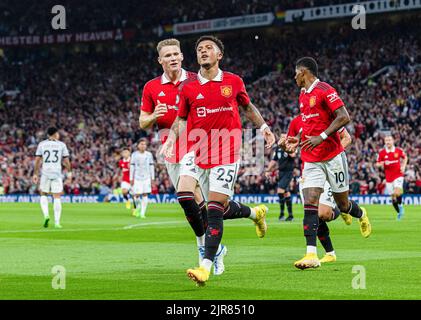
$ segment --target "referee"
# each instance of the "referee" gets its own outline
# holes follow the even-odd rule
[[[275,169],[276,165],[278,166],[279,176],[278,187],[277,191],[279,198],[280,208],[280,212],[279,221],[293,221],[292,205],[291,196],[289,188],[290,183],[293,177],[294,161],[296,154],[289,154],[285,152],[278,146],[277,146],[274,151],[272,158],[266,171],[267,178]],[[288,211],[288,216],[286,219],[284,215],[285,203]]]

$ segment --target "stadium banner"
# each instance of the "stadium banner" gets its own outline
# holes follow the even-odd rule
[[[272,24],[275,18],[274,14],[270,12],[266,13],[248,15],[214,19],[204,20],[182,23],[177,23],[173,25],[173,35],[181,35],[204,32],[211,32],[215,31],[236,29],[253,27],[268,26]]]
[[[110,195],[66,195],[62,196],[62,203],[101,203],[103,202],[116,203],[125,201],[121,195],[108,194]],[[264,194],[237,194],[232,198],[235,200],[245,204],[268,203],[276,204],[279,203],[279,199],[278,195]],[[392,205],[391,197],[386,195],[351,195],[350,198],[360,204],[371,204]],[[40,199],[40,195],[28,194],[18,194],[16,195],[0,195],[0,203],[39,203]],[[151,194],[149,197],[149,203],[178,203],[177,198],[175,194]],[[421,194],[410,194],[403,196],[403,203],[406,205],[421,205]],[[292,195],[292,202],[295,204],[301,203],[300,197],[296,195]],[[49,197],[49,201],[51,202],[53,198]]]
[[[399,11],[404,10],[412,10],[421,8],[421,0],[397,0],[393,1],[387,0],[378,0],[376,1],[362,1],[354,3],[347,3],[335,5],[324,6],[290,10],[286,10],[285,22],[288,23],[296,22],[317,20],[333,18],[337,18],[350,16],[354,16],[357,14],[352,12],[354,5],[361,5],[365,7],[366,14],[370,14]]]
[[[4,47],[23,46],[29,46],[51,44],[62,44],[88,42],[115,41],[129,40],[135,36],[135,31],[130,29],[117,29],[115,30],[74,33],[63,33],[44,35],[34,35],[12,36],[6,36],[0,37],[0,46]]]

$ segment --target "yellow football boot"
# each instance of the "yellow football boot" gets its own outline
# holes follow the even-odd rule
[[[325,254],[323,258],[321,260],[320,258],[320,263],[326,263],[335,262],[337,260],[336,255],[329,254]]]
[[[302,270],[310,268],[316,268],[320,267],[320,261],[318,258],[317,254],[313,253],[307,253],[303,258],[295,262],[294,265],[297,268]]]
[[[363,237],[368,238],[370,235],[372,231],[371,225],[370,222],[368,218],[367,210],[365,208],[361,207],[361,209],[363,212],[363,216],[359,219],[360,229],[361,233]]]
[[[351,225],[352,223],[352,216],[350,214],[346,213],[342,213],[340,214],[346,225]]]
[[[208,281],[210,272],[203,267],[199,267],[192,269],[188,269],[187,272],[188,277],[192,280],[195,281],[197,286],[203,286],[207,283],[205,282]]]
[[[259,206],[252,208],[254,209],[256,214],[256,218],[252,219],[256,227],[256,233],[259,238],[263,238],[265,235],[267,231],[266,215],[269,209],[264,205],[259,205]]]

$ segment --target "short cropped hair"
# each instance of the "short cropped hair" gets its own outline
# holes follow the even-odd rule
[[[146,138],[142,138],[138,141],[138,145],[139,144],[142,142],[148,143],[148,140]]]
[[[166,46],[176,46],[180,48],[181,50],[180,41],[174,38],[170,38],[168,39],[163,40],[158,43],[156,48],[159,55],[162,48]]]
[[[296,67],[304,67],[308,69],[313,75],[317,77],[318,75],[318,67],[317,63],[315,59],[311,57],[303,57],[299,59],[298,59],[296,63]]]
[[[195,50],[197,50],[199,44],[203,41],[209,40],[210,41],[214,42],[220,50],[223,55],[224,53],[224,45],[222,41],[218,38],[216,36],[208,35],[203,35],[205,36],[201,36],[196,42],[195,46]]]
[[[47,129],[47,135],[50,136],[51,136],[58,132],[58,129],[55,127],[51,127]]]

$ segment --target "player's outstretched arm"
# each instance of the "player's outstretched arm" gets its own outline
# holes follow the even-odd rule
[[[245,114],[246,118],[252,122],[257,128],[260,128],[266,142],[266,148],[271,148],[275,142],[276,140],[274,135],[267,124],[266,125],[265,121],[258,110],[251,102],[244,106],[243,107]]]

